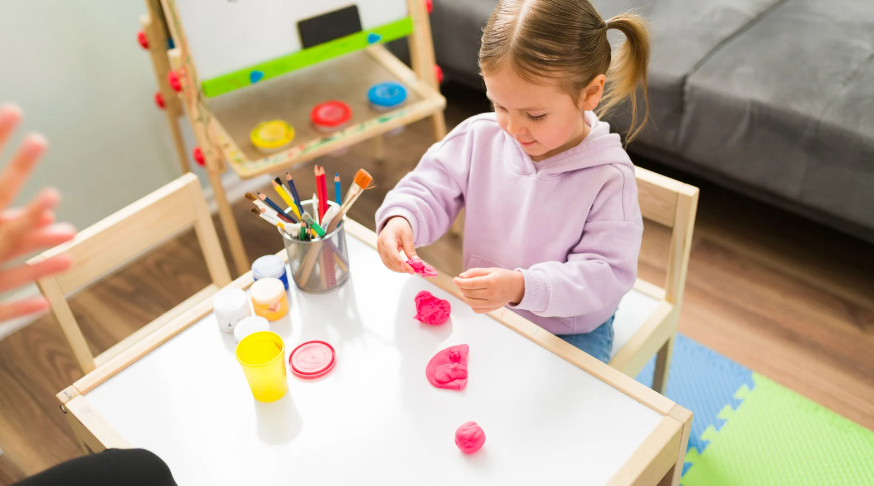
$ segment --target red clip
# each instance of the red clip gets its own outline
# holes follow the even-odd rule
[[[138,42],[143,49],[147,49],[149,48],[149,44],[148,39],[144,31],[140,30],[137,34],[137,38]]]
[[[197,164],[204,168],[205,165],[205,158],[202,151],[199,147],[195,147],[193,150],[193,157]]]
[[[160,91],[157,91],[154,96],[154,100],[156,104],[160,109],[164,109],[165,107],[165,102],[162,95]]]
[[[430,15],[433,11],[433,0],[425,0],[426,7],[428,15],[429,13]]]
[[[434,67],[435,74],[438,84],[442,84],[442,83],[444,79],[444,75],[442,70],[439,66],[439,65],[435,64]]]
[[[182,87],[178,76],[176,72],[172,70],[168,72],[168,82],[170,86],[174,91],[179,92],[182,90]]]

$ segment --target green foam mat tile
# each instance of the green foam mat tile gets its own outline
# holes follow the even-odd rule
[[[736,410],[727,405],[719,415],[727,421],[719,431],[710,426],[701,437],[711,442],[701,455],[694,449],[689,451],[686,458],[692,465],[682,479],[682,486],[770,486],[777,485],[810,486],[834,485],[847,486],[874,486],[874,432],[867,429],[779,385],[757,373],[752,373],[755,386],[752,390],[745,385],[738,390],[737,397],[744,401]]]

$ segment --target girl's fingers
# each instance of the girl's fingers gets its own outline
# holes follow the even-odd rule
[[[48,303],[43,297],[39,296],[6,304],[0,304],[0,323],[9,320],[39,312],[49,309]]]
[[[405,273],[405,271],[398,260],[401,260],[396,249],[396,244],[393,239],[389,236],[384,237],[381,235],[378,241],[378,252],[383,263],[389,270],[398,273]]]
[[[470,298],[480,299],[487,300],[492,298],[492,290],[487,288],[485,289],[466,289],[462,291],[464,295]]]
[[[13,258],[47,248],[51,248],[71,240],[76,236],[76,230],[70,223],[60,223],[49,227],[41,228],[26,235],[15,245],[10,248],[7,259]]]
[[[486,277],[462,278],[456,277],[453,282],[463,291],[489,289],[489,283]]]
[[[50,188],[42,190],[36,197],[24,210],[18,217],[7,221],[0,225],[0,261],[4,261],[10,258],[14,248],[18,247],[24,237],[29,233],[38,228],[45,212],[50,211],[60,202],[60,194],[55,190]]]
[[[3,148],[18,124],[23,117],[23,112],[18,106],[11,104],[5,104],[0,107],[0,155],[2,155]]]
[[[415,272],[412,267],[408,264],[404,253],[402,253],[403,249],[403,245],[400,240],[396,240],[396,249],[392,253],[392,258],[399,272],[413,275]]]
[[[10,163],[0,173],[0,185],[3,189],[0,193],[0,212],[6,209],[11,203],[17,195],[20,189],[25,183],[33,168],[47,148],[47,141],[42,135],[36,134],[29,134],[25,139],[21,147],[13,157]]]
[[[32,265],[22,265],[6,270],[0,271],[0,292],[15,288],[35,281],[46,276],[61,272],[69,268],[71,264],[70,258],[65,255],[58,255]]]

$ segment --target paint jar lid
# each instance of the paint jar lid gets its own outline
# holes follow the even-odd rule
[[[270,254],[260,257],[253,262],[251,269],[255,279],[262,279],[266,277],[270,277],[281,278],[285,272],[285,263],[278,256]]]
[[[332,370],[336,362],[335,352],[333,347],[328,343],[321,341],[310,341],[302,344],[293,350],[289,358],[289,364],[294,374],[300,378],[309,379],[313,379],[318,378],[327,374]]]
[[[273,304],[278,301],[284,296],[286,291],[283,283],[277,278],[268,277],[255,281],[250,288],[250,294],[252,299],[256,304],[269,305]]]
[[[311,112],[311,121],[316,125],[331,128],[338,127],[348,122],[351,118],[351,108],[346,104],[340,101],[333,100],[316,105]]]
[[[224,289],[215,294],[213,301],[214,303],[213,310],[217,313],[222,313],[226,314],[235,312],[245,307],[248,307],[248,303],[245,292],[240,289]]]
[[[262,149],[278,149],[288,144],[294,139],[295,131],[293,127],[283,120],[272,120],[259,123],[250,133],[250,140],[255,147]]]
[[[253,333],[263,331],[268,331],[270,327],[268,321],[264,317],[258,316],[251,316],[243,319],[238,323],[234,329],[234,336],[237,343],[239,343],[244,338]]]
[[[372,86],[368,92],[368,100],[373,104],[382,107],[393,107],[399,105],[404,102],[407,96],[407,91],[405,87],[399,83],[395,82],[384,82]]]

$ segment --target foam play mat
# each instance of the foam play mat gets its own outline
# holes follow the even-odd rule
[[[754,486],[765,485],[820,486],[824,485],[859,486],[874,486],[874,432],[867,429],[681,335],[677,335],[666,394],[672,400],[691,410],[694,416],[681,484],[685,486]],[[650,386],[654,364],[650,362],[638,375],[637,380]]]

